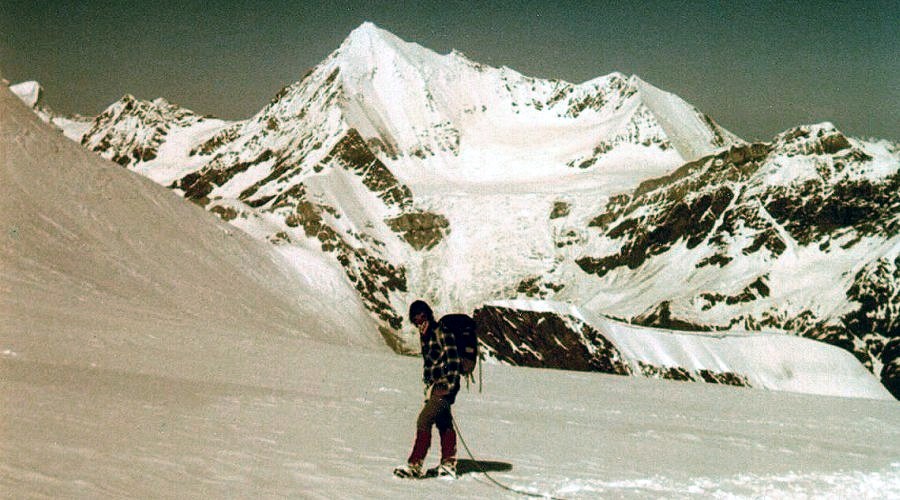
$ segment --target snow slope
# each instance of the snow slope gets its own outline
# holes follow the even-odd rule
[[[892,396],[870,372],[849,352],[827,344],[796,336],[772,332],[748,332],[732,331],[713,333],[690,333],[636,326],[591,313],[572,305],[552,302],[519,300],[491,302],[485,306],[513,311],[530,311],[550,313],[566,320],[574,319],[591,326],[613,344],[632,374],[652,376],[650,369],[677,369],[685,373],[697,373],[703,371],[713,374],[731,374],[743,385],[764,389],[824,395],[894,400]]]
[[[312,338],[343,343],[379,346],[381,342],[369,334],[374,324],[360,313],[358,296],[315,255],[307,256],[305,279],[277,249],[255,240],[154,183],[90,153],[48,128],[5,88],[0,89],[0,176],[0,214],[3,230],[0,314],[4,317],[2,336],[9,349],[39,348],[58,336],[67,336],[88,329],[98,334],[84,339],[78,350],[86,355],[100,349],[118,349],[137,344],[163,352],[179,345],[205,346],[208,333],[233,332],[235,342],[250,332]],[[336,311],[325,322],[310,313],[331,308],[338,302],[352,314],[345,316]]]
[[[0,486],[9,496],[120,497],[480,498],[519,498],[490,484],[471,462],[463,462],[460,480],[412,482],[393,478],[389,471],[408,455],[421,394],[418,360],[351,348],[280,338],[250,341],[235,352],[196,356],[193,366],[168,372],[105,368],[104,358],[94,367],[81,363],[36,362],[28,355],[0,356],[0,389],[5,438],[0,444]],[[565,498],[892,498],[900,494],[900,409],[895,402],[823,397],[604,375],[490,365],[485,368],[485,392],[463,392],[453,408],[462,434],[474,455],[497,481],[521,490]]]
[[[4,242],[0,278],[0,420],[0,489],[6,497],[126,497],[481,498],[506,496],[464,461],[460,480],[412,482],[392,478],[389,471],[407,455],[421,395],[419,360],[396,356],[363,338],[375,326],[358,304],[341,302],[341,288],[330,289],[312,257],[303,259],[310,281],[297,282],[273,253],[154,184],[84,152],[41,123],[5,89],[0,89],[0,210]],[[619,497],[777,497],[819,496],[877,498],[900,496],[900,407],[894,402],[777,393],[635,378],[486,365],[484,393],[463,393],[454,409],[464,439],[494,478],[524,491],[570,498]]]
[[[20,98],[25,104],[33,109],[43,121],[50,123],[59,129],[65,136],[74,141],[80,143],[85,134],[91,129],[92,119],[77,115],[66,116],[55,113],[42,102],[43,89],[39,83],[34,81],[29,81],[9,86],[10,90]]]

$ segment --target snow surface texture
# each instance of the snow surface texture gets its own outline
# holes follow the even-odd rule
[[[105,368],[118,360],[95,357],[97,365],[40,363],[26,353],[1,358],[4,438],[0,446],[0,486],[8,496],[106,497],[455,498],[518,498],[493,486],[467,462],[460,480],[409,481],[392,478],[390,470],[403,462],[412,443],[414,422],[421,402],[420,363],[412,359],[325,344],[259,338],[229,354],[196,357],[195,364],[167,372],[159,367],[143,370]],[[489,365],[485,369],[485,393],[463,392],[453,410],[465,441],[495,479],[521,490],[567,498],[896,498],[900,493],[900,411],[894,402],[801,395],[605,375]],[[433,447],[428,465],[437,461]]]
[[[0,170],[3,253],[0,340],[0,415],[4,437],[0,442],[0,490],[10,497],[123,497],[483,498],[504,496],[466,462],[461,480],[414,482],[394,479],[389,472],[407,456],[421,398],[420,361],[393,355],[363,335],[375,328],[361,306],[342,301],[340,309],[318,305],[340,300],[341,290],[322,287],[328,276],[314,276],[304,285],[285,278],[274,254],[155,185],[84,152],[42,125],[4,89],[0,89]],[[897,497],[900,493],[900,410],[895,402],[790,394],[562,371],[535,370],[486,364],[484,394],[462,393],[454,410],[462,433],[475,455],[497,480],[523,490],[569,498],[620,497]]]

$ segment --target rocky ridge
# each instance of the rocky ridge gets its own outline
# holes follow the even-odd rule
[[[897,394],[896,353],[886,347],[898,338],[897,317],[900,282],[897,267],[900,250],[900,175],[897,158],[890,151],[846,137],[830,124],[795,128],[775,138],[772,143],[742,145],[685,165],[666,177],[646,181],[632,192],[613,197],[602,212],[590,222],[598,232],[591,244],[594,248],[576,261],[583,271],[602,279],[614,280],[623,288],[646,279],[649,269],[663,269],[667,279],[684,284],[629,317],[643,325],[696,330],[772,329],[789,331],[837,345],[853,353]]]
[[[137,100],[133,95],[126,95],[94,118],[91,127],[82,138],[82,145],[88,149],[123,166],[128,166],[133,163],[152,161],[158,157],[160,147],[173,128],[186,129],[203,122],[204,118],[198,116],[191,111],[160,98],[150,101]]]
[[[768,389],[796,391],[837,396],[850,394],[837,389],[848,380],[858,380],[866,389],[853,395],[881,399],[891,399],[891,395],[851,354],[840,348],[790,334],[733,330],[726,333],[691,333],[639,326],[589,312],[574,305],[550,301],[514,300],[488,303],[474,311],[484,352],[490,357],[521,366],[592,371],[621,375]]]

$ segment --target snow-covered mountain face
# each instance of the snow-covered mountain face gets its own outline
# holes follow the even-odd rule
[[[177,131],[198,128],[204,125],[205,120],[191,112],[160,98],[150,102],[138,100],[134,96],[126,95],[94,119],[91,127],[84,135],[81,142],[87,148],[104,156],[121,165],[128,166],[133,163],[147,162],[157,158],[160,146],[167,141],[167,136],[173,129]],[[216,127],[224,122],[213,120]]]
[[[297,82],[283,89],[254,117],[237,123],[201,117],[162,100],[140,101],[127,96],[98,116],[79,141],[90,149],[171,188],[259,239],[267,240],[303,268],[302,254],[321,253],[338,265],[379,324],[384,339],[397,351],[415,351],[415,333],[402,322],[407,305],[415,298],[426,298],[439,312],[472,311],[488,301],[527,298],[553,299],[576,304],[587,310],[649,325],[700,328],[778,328],[819,338],[851,350],[891,387],[900,368],[896,362],[897,312],[897,150],[894,146],[848,139],[828,125],[797,128],[763,144],[747,144],[684,101],[637,78],[615,73],[580,84],[530,78],[507,68],[490,68],[455,52],[442,56],[365,23],[354,31],[337,50]]]
[[[595,229],[584,255],[576,261],[583,271],[595,277],[596,295],[586,302],[589,308],[628,318],[645,325],[694,329],[780,329],[836,344],[854,353],[895,395],[899,393],[897,346],[900,330],[898,293],[900,284],[900,175],[897,151],[884,143],[874,144],[847,138],[829,124],[795,128],[777,137],[773,143],[742,145],[685,165],[668,176],[643,182],[637,189],[612,198],[590,225]]]

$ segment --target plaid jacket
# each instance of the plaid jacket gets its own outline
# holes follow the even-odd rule
[[[435,322],[421,338],[423,361],[423,381],[427,387],[434,386],[435,390],[445,389],[451,394],[455,394],[460,389],[460,369],[461,361],[457,350],[456,343],[453,333],[444,331]]]

